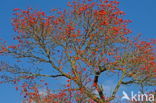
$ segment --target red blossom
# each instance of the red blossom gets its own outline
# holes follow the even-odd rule
[[[8,48],[16,49],[18,47],[16,46],[8,46]]]
[[[80,7],[79,9],[80,11],[84,11],[88,8],[84,6],[85,7]]]
[[[99,15],[106,15],[108,13],[104,10],[100,10],[99,13]]]
[[[68,84],[65,86],[69,87],[72,85]]]
[[[13,11],[17,11],[21,9],[18,8],[14,8],[16,9],[13,9]]]

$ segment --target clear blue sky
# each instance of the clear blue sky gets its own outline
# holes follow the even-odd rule
[[[134,35],[135,34],[142,33],[145,38],[156,38],[156,0],[118,0],[121,2],[120,6],[121,10],[125,11],[127,13],[126,18],[128,18],[132,20],[134,22],[129,25],[129,26],[132,30]],[[53,8],[64,8],[66,4],[67,0],[0,0],[0,38],[4,38],[5,39],[9,42],[11,43],[12,42],[12,38],[11,37],[15,34],[10,23],[12,15],[12,11],[14,8],[18,8],[25,9],[29,7],[31,7],[37,9],[41,9],[45,11],[47,11]],[[11,85],[0,85],[0,103],[20,103],[20,99],[21,100],[19,95]]]

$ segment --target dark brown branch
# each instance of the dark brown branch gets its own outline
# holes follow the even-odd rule
[[[136,82],[132,80],[130,81],[125,81],[127,82],[122,81],[121,84],[125,85],[134,83]]]
[[[98,82],[99,75],[103,72],[107,70],[106,69],[105,66],[103,69],[100,65],[99,68],[100,71],[96,72],[95,75],[94,80],[94,84],[97,84]]]
[[[96,88],[101,99],[104,99],[104,95],[102,90],[98,85],[98,81],[99,77],[102,72],[106,71],[106,68],[104,67],[99,66],[99,71],[95,73],[94,81],[94,85]]]
[[[17,72],[21,74],[26,74],[32,76],[36,76],[49,77],[53,77],[53,78],[57,77],[66,76],[62,74],[55,75],[51,75],[39,74],[34,74],[30,72]]]
[[[41,62],[49,63],[49,61],[39,57],[32,54],[30,55],[31,54],[28,55],[17,53],[10,51],[7,53],[12,54],[13,54],[17,56],[17,58],[32,58],[37,60]]]

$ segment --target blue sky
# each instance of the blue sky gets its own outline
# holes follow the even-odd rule
[[[135,35],[139,33],[142,33],[145,39],[146,38],[156,38],[156,5],[156,0],[118,0],[121,2],[120,6],[121,10],[125,11],[127,15],[126,14],[126,18],[130,19],[133,21],[129,26],[129,28],[131,28],[133,32],[133,35]],[[4,38],[6,40],[10,43],[12,43],[12,38],[11,38],[15,33],[13,30],[10,22],[12,17],[12,11],[14,8],[18,8],[25,9],[29,7],[33,7],[31,8],[47,11],[53,8],[64,8],[66,4],[67,0],[0,0],[0,38]],[[20,98],[19,93],[17,93],[13,87],[14,86],[8,85],[0,85],[0,102],[3,103],[20,103]]]

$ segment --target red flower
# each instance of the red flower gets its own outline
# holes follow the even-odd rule
[[[65,85],[68,87],[70,87],[70,84]]]
[[[79,35],[73,34],[72,33],[71,37],[77,37]]]
[[[92,54],[95,55],[96,55],[96,52],[93,51]]]
[[[79,60],[81,58],[79,57],[75,57],[75,60]]]
[[[68,79],[67,82],[70,82],[72,80]]]
[[[7,51],[7,48],[3,47],[2,46],[2,51],[5,52]]]
[[[14,8],[16,9],[13,9],[13,11],[17,11],[21,9],[18,8]]]
[[[107,37],[106,35],[105,39],[109,39],[108,35]]]
[[[112,27],[113,31],[118,32],[120,30],[119,27],[113,27],[113,29]]]
[[[39,13],[43,16],[45,16],[45,12],[41,12]]]
[[[104,10],[100,10],[99,13],[99,15],[106,15],[108,13]]]
[[[84,68],[82,69],[85,71],[88,69]]]
[[[18,47],[16,46],[8,46],[8,48],[16,49]]]
[[[108,55],[114,55],[114,53],[110,52],[109,51]]]
[[[23,13],[27,13],[26,14],[30,12],[28,11],[23,11]]]
[[[110,24],[106,21],[105,21],[100,24],[102,25],[108,25]]]
[[[155,57],[150,57],[150,60],[155,60]]]
[[[32,10],[32,8],[28,8],[28,10]]]
[[[99,51],[98,47],[97,49],[96,47],[95,51]]]
[[[88,8],[84,7],[80,7],[79,9],[80,11],[84,11]]]
[[[32,20],[29,20],[30,25],[31,24],[32,24],[36,23]]]

